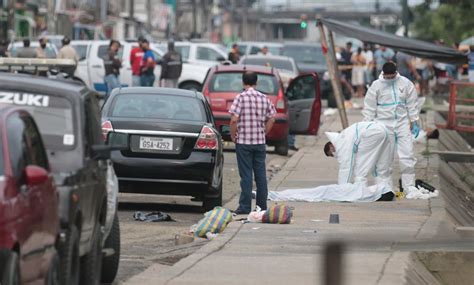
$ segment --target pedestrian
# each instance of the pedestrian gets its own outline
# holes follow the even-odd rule
[[[429,92],[429,80],[431,76],[434,72],[433,71],[432,63],[428,60],[417,57],[416,59],[415,57],[414,65],[417,71],[421,78],[420,85],[420,95],[423,96],[427,96]]]
[[[8,49],[8,42],[5,40],[0,40],[0,58],[3,57],[8,57],[7,51]]]
[[[384,124],[388,131],[391,145],[393,150],[397,152],[399,159],[401,177],[403,190],[407,193],[417,191],[415,187],[415,165],[417,160],[414,155],[412,134],[417,137],[420,130],[418,123],[419,117],[419,110],[417,107],[417,94],[415,86],[409,79],[398,74],[396,65],[392,62],[388,62],[383,65],[381,74],[378,80],[374,81],[366,93],[364,104],[364,108],[362,112],[365,121],[375,121]]]
[[[342,63],[341,61],[342,72],[348,81],[350,81],[352,76],[352,53],[353,55],[352,48],[352,42],[347,42],[346,44],[346,48],[341,51],[341,57]]]
[[[470,51],[468,55],[468,74],[469,82],[474,83],[474,45],[471,45],[470,47]]]
[[[393,50],[385,47],[386,46],[381,46],[375,51],[374,55],[374,59],[376,67],[375,79],[376,77],[377,79],[382,71],[382,69],[383,65],[387,62],[392,61],[395,54]]]
[[[393,151],[390,144],[388,132],[384,124],[376,122],[359,122],[350,126],[339,133],[326,132],[327,137],[331,140],[324,146],[325,155],[329,157],[335,157],[339,164],[338,184],[366,182],[368,175],[371,174],[376,178],[376,183],[385,182],[392,187],[391,174],[391,165],[393,161]]]
[[[366,68],[366,60],[364,56],[362,54],[362,48],[359,47],[356,53],[353,54],[351,60],[353,66],[352,70],[352,74],[351,81],[353,86],[356,87],[356,91],[357,97],[363,97],[365,89],[365,80],[364,75]]]
[[[366,60],[366,68],[364,72],[365,83],[366,85],[370,85],[372,83],[373,79],[372,75],[374,67],[374,55],[369,44],[368,43],[364,43],[364,48],[362,54]]]
[[[260,55],[266,56],[267,55],[271,55],[271,53],[269,53],[269,50],[267,46],[263,46],[260,51],[259,54]]]
[[[132,86],[141,86],[141,78],[140,80],[141,68],[142,60],[144,53],[142,46],[143,40],[144,42],[144,37],[140,36],[138,39],[138,46],[133,48],[131,51],[130,56],[130,63],[132,71]]]
[[[414,64],[414,58],[411,56],[405,53],[401,52],[397,52],[396,56],[397,68],[398,72],[400,75],[409,79],[412,81],[416,81],[420,82],[421,81],[421,77],[418,73]]]
[[[168,41],[168,51],[163,57],[160,63],[162,67],[160,78],[161,84],[162,87],[177,88],[178,86],[178,80],[181,75],[182,71],[182,67],[183,63],[181,54],[175,50],[174,41]]]
[[[144,54],[142,59],[141,66],[140,85],[144,87],[152,87],[156,78],[155,79],[154,70],[156,66],[156,59],[154,55],[152,50],[150,49],[150,45],[148,40],[144,39],[142,43],[142,47]]]
[[[62,47],[59,51],[57,57],[59,59],[69,59],[74,61],[75,65],[71,67],[66,67],[60,68],[62,72],[67,74],[69,77],[73,77],[79,60],[79,57],[75,49],[70,45],[70,41],[71,41],[69,37],[65,36],[62,40]]]
[[[24,39],[23,42],[23,47],[19,49],[16,56],[19,58],[36,58],[36,53],[35,49],[31,48],[30,45],[30,40],[28,39]]]
[[[106,101],[113,89],[122,87],[119,78],[120,74],[120,70],[122,66],[121,60],[118,57],[118,52],[121,46],[119,42],[115,40],[111,40],[109,44],[108,52],[103,59],[104,63],[105,73],[104,81],[107,89],[105,99]]]
[[[230,61],[234,64],[236,64],[238,63],[240,59],[239,46],[235,43],[234,43],[230,52],[229,51],[228,60]]]
[[[274,117],[276,113],[275,108],[267,96],[256,90],[258,77],[256,73],[247,71],[242,76],[244,91],[235,97],[229,112],[232,115],[230,125],[232,141],[236,143],[236,153],[240,179],[241,193],[239,203],[239,207],[235,210],[234,214],[247,214],[251,212],[252,192],[252,175],[254,173],[257,190],[256,205],[263,210],[267,210],[267,196],[268,194],[265,163],[266,157],[266,136],[272,128],[275,120]]]

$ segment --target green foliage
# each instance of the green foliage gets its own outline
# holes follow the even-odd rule
[[[413,26],[417,38],[429,41],[433,41],[437,39],[443,39],[446,44],[452,44],[474,35],[474,19],[473,15],[474,7],[474,1],[470,0],[445,0],[436,10],[431,10],[430,7],[432,0],[425,0],[425,3],[421,4],[414,8],[415,21]]]

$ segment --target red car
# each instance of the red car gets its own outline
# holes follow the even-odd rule
[[[49,167],[48,160],[40,134],[34,121],[28,112],[16,107],[0,105],[0,139],[1,143],[0,158],[0,284],[58,284],[59,261],[55,246],[59,236],[58,196]]]
[[[275,125],[267,137],[267,144],[275,147],[275,151],[281,155],[288,155],[288,134],[299,134],[316,135],[319,128],[321,105],[318,75],[314,73],[301,75],[291,81],[285,93],[282,81],[276,68],[247,65],[219,65],[210,69],[203,86],[203,93],[210,103],[216,126],[225,140],[230,141],[230,117],[229,110],[236,95],[243,91],[242,74],[246,71],[252,71],[258,74],[257,90],[267,95],[277,110]]]

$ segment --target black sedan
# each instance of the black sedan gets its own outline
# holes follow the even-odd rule
[[[176,89],[144,87],[131,87],[114,90],[104,105],[102,112],[102,128],[105,140],[111,132],[127,134],[127,150],[113,153],[111,158],[114,164],[116,174],[118,178],[121,192],[132,193],[182,195],[192,196],[198,199],[202,199],[204,209],[208,210],[222,204],[223,158],[223,147],[221,137],[215,126],[211,110],[204,96],[199,92]]]

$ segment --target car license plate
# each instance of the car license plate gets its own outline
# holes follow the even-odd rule
[[[151,150],[157,150],[172,151],[173,149],[173,139],[169,138],[149,137],[140,137],[139,147],[140,149]]]

